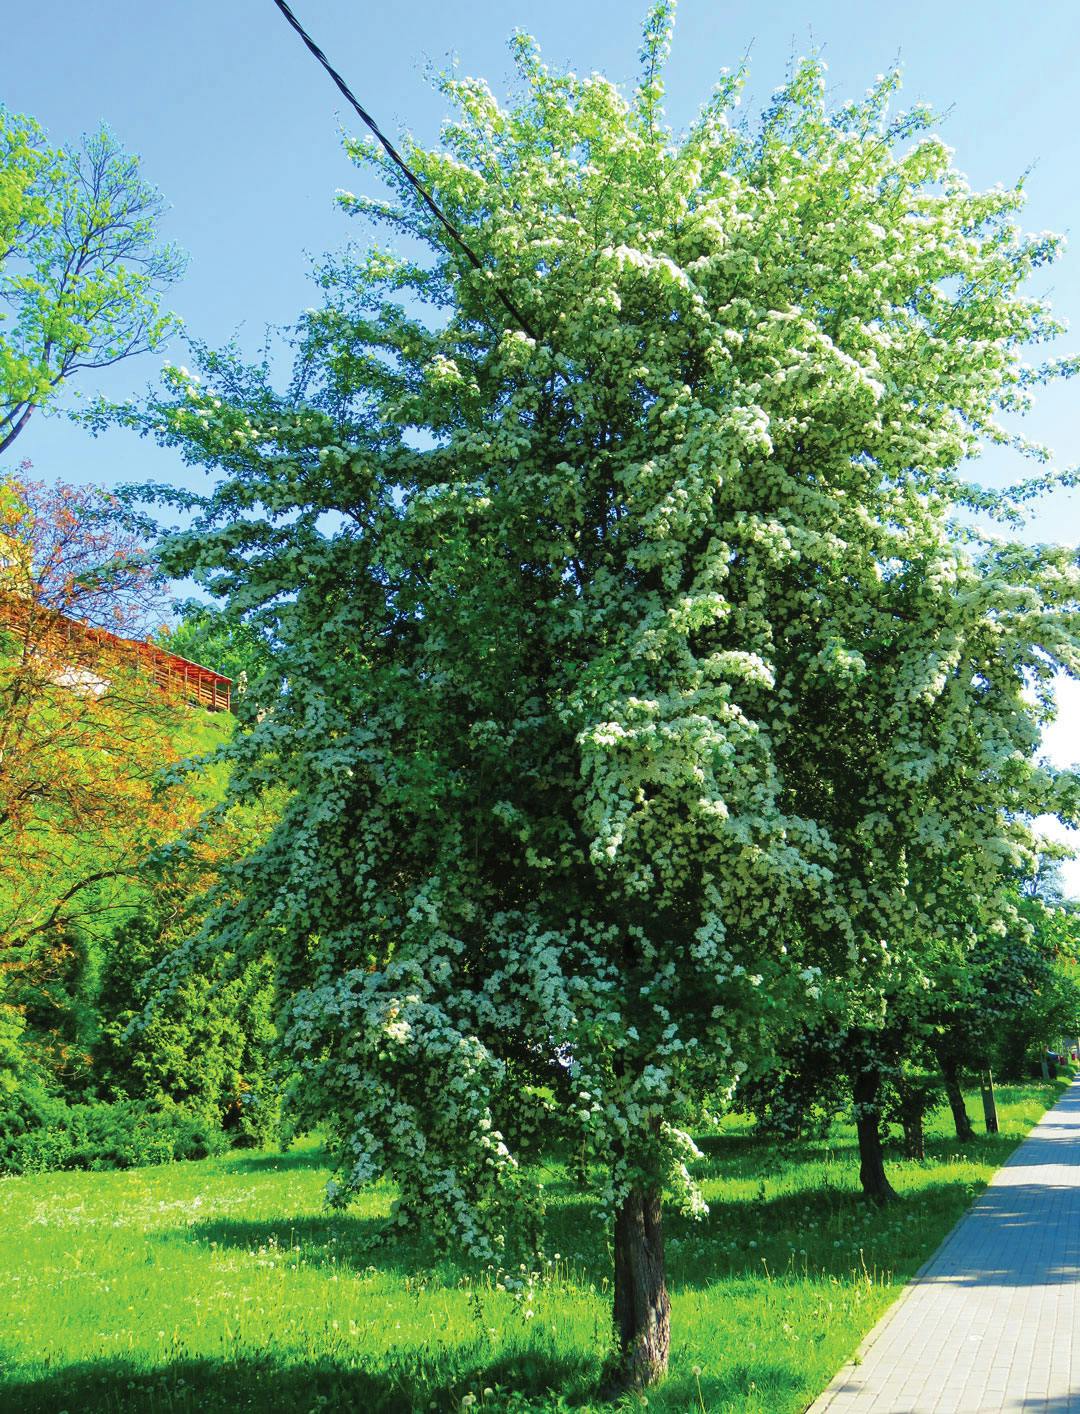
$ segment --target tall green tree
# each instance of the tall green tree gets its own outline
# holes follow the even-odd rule
[[[435,151],[406,145],[407,160],[470,244],[471,262],[378,151],[358,141],[349,150],[392,185],[393,201],[343,197],[347,209],[412,237],[423,261],[378,248],[321,269],[327,303],[300,322],[296,382],[283,394],[228,353],[170,373],[162,397],[127,419],[221,474],[194,526],[164,547],[169,572],[200,575],[235,613],[254,614],[279,646],[265,684],[274,710],[245,701],[231,789],[244,795],[284,781],[289,800],[267,842],[235,868],[203,945],[275,955],[299,1105],[333,1137],[339,1201],[384,1172],[401,1184],[397,1213],[489,1260],[540,1204],[507,1134],[534,1081],[548,1086],[586,1187],[609,1215],[614,1247],[614,1385],[644,1386],[667,1367],[670,1322],[662,1235],[664,1198],[700,1212],[687,1131],[700,1098],[767,1064],[773,1035],[828,1005],[847,1029],[883,1027],[885,999],[956,920],[956,886],[983,927],[1001,923],[998,861],[1032,852],[1026,815],[1074,809],[1076,781],[1034,764],[1049,673],[1079,668],[1076,556],[966,535],[953,522],[961,506],[1012,513],[1012,500],[977,492],[957,471],[1036,378],[1021,351],[1056,326],[1021,287],[1055,245],[1017,230],[1020,190],[970,191],[922,108],[890,117],[895,74],[858,102],[830,111],[820,63],[801,63],[752,133],[728,122],[742,79],[727,76],[683,137],[665,127],[661,106],[671,6],[649,13],[637,90],[547,69],[528,38],[513,41],[522,92],[505,108],[482,82],[446,77],[442,90],[458,111]]]
[[[161,294],[180,277],[185,263],[176,248],[158,241],[157,229],[164,207],[158,192],[143,179],[137,158],[125,153],[106,127],[85,137],[80,145],[53,149],[38,122],[0,105],[0,311],[0,454],[9,448],[36,410],[50,406],[67,380],[80,372],[107,367],[131,356],[160,347],[177,328],[177,321],[161,309]]]

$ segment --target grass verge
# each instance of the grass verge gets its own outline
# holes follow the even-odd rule
[[[393,1195],[377,1185],[345,1216],[323,1210],[321,1155],[312,1142],[282,1154],[236,1153],[203,1162],[113,1173],[64,1173],[0,1180],[0,1409],[27,1414],[199,1414],[203,1411],[459,1411],[588,1410],[605,1352],[610,1318],[609,1259],[605,1235],[558,1167],[544,1176],[550,1201],[549,1265],[517,1300],[495,1285],[493,1272],[476,1272],[439,1258],[422,1238],[380,1243],[377,1230]],[[673,1341],[671,1377],[639,1407],[674,1414],[797,1414],[820,1391],[1065,1083],[998,1087],[1001,1133],[962,1144],[950,1136],[947,1110],[931,1117],[925,1163],[891,1159],[888,1172],[904,1201],[880,1212],[858,1199],[855,1134],[839,1125],[824,1142],[782,1147],[754,1136],[736,1118],[706,1141],[702,1175],[711,1215],[701,1224],[674,1217],[668,1222]]]

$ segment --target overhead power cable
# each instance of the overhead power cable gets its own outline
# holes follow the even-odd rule
[[[285,0],[273,0],[277,7],[311,53],[327,72],[342,95],[373,134],[389,158],[398,168],[426,206],[477,271],[485,271],[487,267],[410,168],[393,144],[383,133],[374,119],[360,103],[338,71],[331,65],[324,53],[305,30]],[[529,322],[503,289],[496,287],[499,299],[517,325],[533,339],[538,337]]]

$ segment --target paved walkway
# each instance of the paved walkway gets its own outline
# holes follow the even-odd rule
[[[1018,1148],[940,1248],[864,1342],[855,1361],[843,1368],[809,1414],[989,1414],[993,1411],[1029,1414],[1080,1414],[1080,1201],[1080,1078]]]

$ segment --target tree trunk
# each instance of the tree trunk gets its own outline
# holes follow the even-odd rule
[[[880,1075],[875,1065],[869,1065],[855,1072],[853,1079],[853,1095],[860,1154],[860,1179],[864,1196],[880,1204],[895,1200],[897,1196],[885,1173],[877,1102],[880,1085]]]
[[[999,1128],[993,1077],[991,1069],[987,1069],[982,1075],[982,1098],[986,1133],[999,1133]]]
[[[904,1139],[904,1152],[907,1158],[919,1160],[925,1159],[925,1147],[923,1123],[926,1101],[924,1092],[917,1087],[908,1085],[903,1081],[898,1081],[897,1086],[899,1098],[899,1111]]]
[[[670,1303],[666,1286],[660,1188],[632,1188],[616,1214],[614,1238],[614,1324],[618,1350],[610,1382],[612,1392],[645,1388],[667,1372],[670,1342]]]
[[[946,1091],[952,1113],[957,1138],[963,1142],[974,1138],[975,1132],[966,1108],[959,1078],[959,1067],[954,1057],[939,1057]]]

